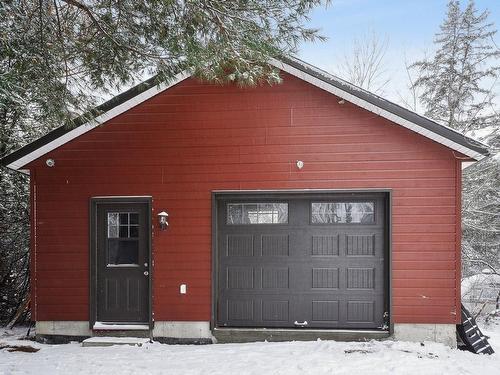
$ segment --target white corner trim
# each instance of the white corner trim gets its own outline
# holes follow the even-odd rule
[[[192,75],[186,71],[176,75],[171,81],[158,84],[143,92],[137,95],[88,122],[71,130],[60,137],[35,150],[6,166],[17,171],[27,164],[34,160],[89,131],[149,99],[190,77]]]
[[[476,160],[481,160],[485,156],[477,152],[454,142],[444,137],[396,115],[364,100],[313,76],[279,60],[271,59],[270,63],[277,68],[282,70],[290,74],[315,86],[335,95],[369,111],[387,119],[395,123],[444,145],[447,147],[466,155]]]

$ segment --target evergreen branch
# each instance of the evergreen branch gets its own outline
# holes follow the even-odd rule
[[[144,52],[137,49],[129,45],[124,45],[118,41],[102,26],[100,22],[97,18],[93,13],[90,8],[86,6],[86,5],[75,0],[60,0],[70,5],[74,6],[83,11],[102,34],[106,37],[119,48],[128,50],[138,55],[143,56],[147,58],[159,59],[161,60],[168,59],[168,56],[149,53]]]

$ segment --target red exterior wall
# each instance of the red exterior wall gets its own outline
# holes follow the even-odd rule
[[[211,191],[225,189],[296,189],[307,188],[338,189],[393,188],[392,224],[392,271],[393,323],[454,323],[458,320],[460,267],[460,166],[451,150],[349,103],[338,105],[338,98],[285,73],[283,85],[249,89],[205,84],[189,79],[31,163],[35,213],[33,270],[36,274],[34,289],[36,293],[35,310],[37,320],[88,320],[89,270],[89,197],[108,195],[151,195],[153,199],[153,219],[163,209],[169,212],[170,227],[167,232],[153,231],[154,282],[153,296],[155,320],[210,321],[211,301]],[[178,295],[179,283],[188,283],[188,295]],[[45,166],[46,158],[53,158],[57,164],[52,169]],[[295,166],[296,160],[303,160],[306,166],[300,172]]]

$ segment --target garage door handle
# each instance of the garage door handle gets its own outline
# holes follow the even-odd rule
[[[308,322],[306,321],[301,322],[295,321],[294,324],[295,326],[300,327],[304,327],[308,325]]]

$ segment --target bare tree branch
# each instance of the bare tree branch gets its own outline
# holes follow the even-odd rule
[[[384,89],[390,80],[387,76],[385,57],[388,47],[388,38],[380,39],[374,32],[370,35],[366,35],[359,39],[354,39],[352,50],[345,54],[339,68],[338,74],[343,77],[348,81],[366,90],[379,94],[383,94]]]

